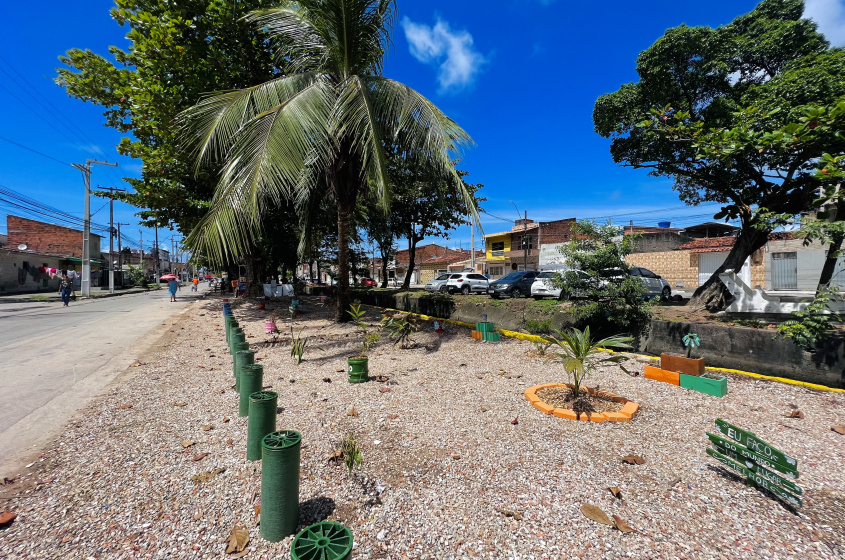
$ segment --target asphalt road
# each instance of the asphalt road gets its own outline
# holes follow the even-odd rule
[[[58,303],[0,303],[0,434],[0,477],[16,473],[56,436],[73,414],[106,389],[116,378],[148,351],[162,335],[165,328],[177,319],[180,313],[190,311],[191,303],[206,291],[203,287],[195,294],[186,286],[177,294],[177,302],[171,304],[166,290],[108,298],[72,302],[68,308]]]

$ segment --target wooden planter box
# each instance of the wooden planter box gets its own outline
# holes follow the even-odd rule
[[[646,379],[650,379],[675,385],[679,385],[680,384],[679,380],[680,374],[674,371],[670,371],[652,366],[645,366],[644,371],[644,376]]]
[[[726,377],[710,373],[707,373],[700,376],[692,375],[680,374],[680,386],[688,389],[697,391],[706,394],[719,397],[724,397],[728,392]]]
[[[679,356],[662,353],[660,359],[661,369],[669,371],[674,371],[688,375],[697,376],[704,374],[705,370],[705,365],[704,358],[687,358],[683,356]]]

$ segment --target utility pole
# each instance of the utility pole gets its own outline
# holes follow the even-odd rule
[[[474,227],[475,223],[471,219],[471,266],[474,272],[476,267],[475,256],[475,236]]]
[[[90,296],[90,279],[91,275],[90,256],[90,187],[91,165],[96,164],[117,167],[118,163],[113,163],[103,162],[96,160],[87,159],[84,165],[82,164],[73,163],[72,167],[82,172],[85,186],[84,205],[83,251],[82,264],[81,290],[83,296]]]
[[[145,276],[146,270],[144,264],[143,238],[143,234],[142,230],[139,230],[140,256],[140,263],[139,265]]]
[[[117,223],[117,229],[118,251],[118,269],[120,273],[121,282],[121,286],[123,286],[123,281],[122,258],[121,225],[131,225],[129,224],[125,224]]]
[[[156,286],[159,286],[160,282],[160,251],[158,239],[158,222],[156,222],[155,227],[155,269],[155,273],[154,277]]]
[[[113,253],[114,247],[113,243],[115,231],[113,219],[114,219],[113,212],[114,192],[125,192],[125,189],[119,189],[112,187],[102,187],[98,186],[98,190],[107,190],[110,194],[109,198],[110,214],[109,241],[109,260],[108,264],[109,274],[109,293],[114,294],[114,268]]]
[[[524,233],[523,237],[524,257],[524,270],[528,270],[527,264],[528,256],[528,248],[527,225],[527,209],[524,215]]]

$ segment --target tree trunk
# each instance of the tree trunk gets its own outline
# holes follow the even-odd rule
[[[732,297],[719,278],[720,274],[727,270],[732,270],[737,274],[745,262],[753,253],[765,245],[768,240],[768,231],[744,226],[734,245],[723,264],[717,269],[705,283],[697,288],[689,304],[691,309],[705,309],[712,312],[724,309]]]
[[[350,318],[346,312],[349,308],[351,302],[349,278],[349,237],[348,233],[349,223],[349,219],[352,209],[344,205],[338,204],[338,276],[337,280],[338,292],[338,306],[336,318],[336,322],[347,322]]]
[[[309,278],[311,283],[313,284],[314,282],[314,263],[313,259],[308,261],[309,271]]]
[[[388,259],[389,255],[385,255],[383,251],[382,254],[381,275],[382,277],[381,288],[387,288],[388,284]]]
[[[415,250],[416,244],[418,240],[412,235],[409,238],[409,262],[407,272],[403,281],[402,289],[408,289],[410,285],[411,279],[414,271],[415,265]]]
[[[841,249],[843,241],[843,234],[839,233],[834,233],[831,237],[831,241],[829,245],[825,262],[822,270],[820,276],[816,292],[817,296],[822,289],[827,288],[833,276],[836,264],[838,258],[837,254]],[[833,221],[840,221],[845,220],[845,205],[839,203]]]

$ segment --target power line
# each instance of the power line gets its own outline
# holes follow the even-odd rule
[[[45,154],[34,149],[4,137],[0,136],[0,140],[2,140],[34,153],[51,160],[66,166],[72,167],[70,164],[53,157]]]

